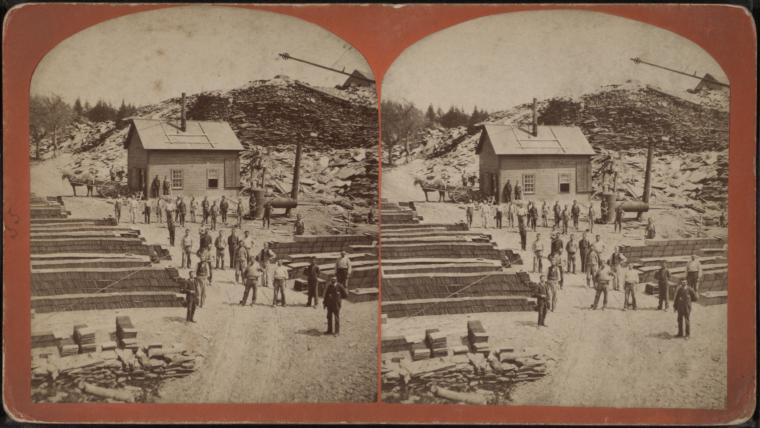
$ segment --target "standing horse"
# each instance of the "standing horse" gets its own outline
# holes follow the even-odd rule
[[[414,185],[419,185],[425,195],[426,202],[429,202],[428,195],[429,192],[438,192],[439,196],[439,202],[445,202],[445,195],[447,187],[445,182],[440,179],[431,180],[427,180],[417,177],[414,180]]]

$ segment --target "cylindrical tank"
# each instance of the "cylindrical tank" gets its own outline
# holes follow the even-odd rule
[[[277,198],[267,201],[271,204],[272,208],[282,208],[289,209],[296,208],[298,204],[296,200],[291,198]]]
[[[254,196],[256,203],[254,212],[252,212],[254,219],[260,219],[263,217],[264,207],[264,197],[265,193],[264,189],[251,189]]]
[[[603,193],[602,198],[605,203],[607,208],[605,212],[600,212],[600,216],[605,223],[609,223],[614,222],[615,211],[617,203],[615,193]]]
[[[636,212],[638,213],[643,212],[647,212],[649,209],[649,205],[647,202],[639,201],[621,201],[616,203],[621,207],[624,212]]]

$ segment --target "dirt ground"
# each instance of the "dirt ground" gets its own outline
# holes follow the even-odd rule
[[[547,376],[537,382],[520,384],[512,391],[510,404],[574,406],[699,408],[723,408],[726,400],[726,340],[727,322],[726,305],[703,306],[695,303],[691,319],[691,337],[688,341],[674,337],[677,332],[676,315],[673,311],[657,311],[657,297],[645,295],[642,286],[636,291],[638,311],[623,311],[623,291],[610,291],[607,310],[589,310],[594,298],[594,291],[585,286],[585,277],[578,273],[565,275],[565,288],[560,291],[557,310],[548,314],[545,328],[536,327],[537,316],[536,312],[486,313],[389,319],[382,327],[383,336],[405,335],[421,339],[426,329],[434,327],[449,335],[465,335],[467,320],[480,319],[490,336],[489,343],[539,351],[555,359],[556,363]],[[384,171],[382,197],[394,201],[425,200],[419,188],[407,185],[410,174],[406,166]],[[623,235],[612,232],[612,225],[595,225],[594,232],[600,234],[608,252],[617,244],[635,244],[643,241],[643,225],[632,219],[625,223]],[[465,219],[464,208],[451,203],[414,202],[418,212],[426,222],[451,222]],[[499,247],[519,250],[519,236],[516,228],[484,229],[477,214],[472,230],[491,234]],[[528,252],[520,252],[524,264],[513,269],[531,271],[533,259]],[[538,227],[547,246],[550,229]],[[535,240],[535,232],[528,232],[528,244]],[[538,280],[537,274],[531,274],[533,281]],[[716,235],[726,231],[715,230]]]
[[[70,329],[74,324],[85,323],[98,329],[113,330],[116,315],[129,315],[138,331],[138,338],[170,344],[180,342],[203,356],[203,362],[198,370],[187,377],[168,381],[160,388],[158,402],[363,402],[375,401],[377,396],[377,302],[356,303],[344,302],[341,314],[341,334],[336,337],[322,335],[326,328],[326,312],[320,306],[316,309],[305,307],[306,295],[292,290],[292,283],[286,286],[286,307],[271,307],[272,287],[260,287],[256,306],[239,306],[244,287],[235,283],[233,270],[214,270],[212,286],[207,289],[207,304],[196,312],[196,323],[185,323],[185,308],[126,309],[103,311],[77,311],[34,315],[32,329]],[[74,217],[101,217],[112,213],[112,205],[102,198],[65,197],[63,201]],[[39,170],[49,162],[32,167],[32,191],[41,195],[72,194],[69,185],[59,186],[53,172]],[[275,219],[271,230],[262,230],[260,222],[244,222],[243,230],[250,230],[259,251],[266,240],[290,240],[291,225]],[[158,243],[168,248],[168,232],[164,224],[142,224],[142,216],[138,216],[137,226],[148,243]],[[185,230],[177,227],[176,246],[170,248],[172,261],[161,263],[168,266],[179,266],[181,259],[178,245]],[[199,224],[189,224],[190,233],[197,245]],[[122,216],[122,224],[132,225],[125,210]],[[225,236],[229,236],[230,229],[222,226]],[[187,271],[180,269],[180,276],[187,277]]]

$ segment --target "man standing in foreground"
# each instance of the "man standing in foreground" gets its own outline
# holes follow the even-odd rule
[[[318,278],[320,273],[320,269],[318,265],[316,265],[316,261],[315,257],[311,257],[309,266],[306,267],[306,271],[308,292],[308,298],[306,306],[312,306],[316,309],[318,302],[317,292],[318,286]],[[313,305],[311,304],[313,299]]]
[[[189,278],[186,282],[185,295],[186,293],[186,309],[187,307],[186,318],[186,322],[195,322],[194,316],[197,305],[198,307],[200,292],[200,285],[192,269],[189,273]]]
[[[635,290],[636,285],[639,283],[639,275],[637,271],[630,265],[626,266],[625,267],[626,263],[624,263],[624,291],[625,295],[624,302],[624,312],[630,305],[634,311],[637,309]]]
[[[558,284],[560,280],[561,276],[560,270],[556,263],[557,263],[557,257],[550,257],[550,261],[551,265],[549,266],[546,278],[548,283],[549,297],[550,301],[549,308],[552,312],[555,310],[557,303],[557,298]]]
[[[596,274],[596,292],[594,302],[590,308],[596,310],[598,306],[600,296],[604,294],[602,310],[606,309],[607,303],[608,292],[608,288],[611,276],[611,271],[609,265],[609,261],[601,267],[601,268]]]
[[[544,248],[543,244],[541,241],[541,235],[542,234],[538,233],[535,240],[532,245],[532,249],[534,254],[533,261],[533,265],[532,272],[536,272],[540,273],[543,269],[542,260]]]
[[[340,256],[336,262],[335,266],[336,268],[336,277],[337,282],[341,284],[347,291],[348,289],[347,282],[352,270],[351,262],[345,251],[341,251]]]
[[[539,282],[536,289],[535,295],[537,302],[538,319],[537,326],[546,326],[545,321],[546,316],[548,307],[549,292],[545,276],[542,274]]]
[[[182,263],[181,267],[183,268],[188,267],[186,268],[191,268],[191,254],[193,243],[193,241],[190,235],[190,230],[189,228],[185,230],[185,233],[181,243],[182,247]]]
[[[220,230],[216,239],[215,238],[216,256],[216,264],[215,262],[216,269],[224,269],[224,262],[227,244],[227,240],[225,239],[223,234],[223,230]]]
[[[686,280],[681,280],[680,285],[675,294],[674,299],[674,309],[678,314],[677,318],[678,328],[678,333],[676,337],[685,337],[687,340],[690,335],[690,322],[691,302],[699,300],[696,293],[690,286],[687,286]],[[685,326],[685,336],[684,333],[684,324]]]
[[[584,231],[581,239],[578,244],[578,250],[580,254],[581,272],[586,273],[586,262],[591,245],[587,237],[587,232]]]
[[[686,267],[686,272],[687,276],[686,279],[690,288],[692,288],[695,292],[699,292],[699,283],[702,277],[702,267],[700,262],[694,253],[691,258]]]
[[[525,217],[521,216],[519,217],[518,218],[518,226],[521,242],[521,248],[524,252],[525,251],[527,246],[527,230],[526,221]]]
[[[338,336],[340,332],[340,312],[342,299],[347,293],[345,288],[341,284],[337,282],[336,278],[332,276],[326,288],[323,300],[323,306],[327,311],[327,320],[328,326],[325,334],[333,334],[334,336]],[[333,318],[334,319],[335,326],[333,331]]]
[[[244,294],[240,303],[240,305],[245,305],[250,291],[252,291],[251,307],[255,304],[257,296],[257,288],[259,279],[261,275],[261,271],[254,260],[251,260],[243,272],[242,276],[242,280],[245,287]]]
[[[288,278],[288,270],[282,264],[281,260],[277,260],[273,275],[273,301],[272,306],[275,307],[278,299],[278,291],[281,297],[281,304],[283,307],[286,306],[286,302],[284,290],[285,288],[285,282]]]
[[[671,274],[667,266],[667,262],[663,260],[660,270],[656,274],[656,278],[658,282],[658,310],[667,310],[669,305],[668,306],[669,294],[669,286],[670,282]]]

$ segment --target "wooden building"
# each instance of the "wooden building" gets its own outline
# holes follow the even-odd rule
[[[184,120],[184,108],[179,124],[164,120],[142,119],[132,119],[124,145],[127,150],[128,182],[130,191],[143,191],[145,195],[150,195],[151,182],[157,176],[163,185],[165,176],[171,184],[171,195],[201,196],[207,195],[211,198],[217,198],[223,195],[230,197],[237,195],[240,189],[240,166],[239,155],[243,147],[228,123],[220,121],[190,121]]]
[[[480,180],[480,188],[483,194],[496,196],[498,201],[502,201],[505,184],[510,181],[513,188],[518,182],[522,187],[523,199],[538,201],[542,200],[551,201],[557,200],[564,204],[577,199],[579,203],[589,201],[591,192],[591,157],[595,154],[593,149],[579,128],[571,126],[537,126],[534,119],[533,128],[527,130],[517,126],[492,124],[484,125],[476,151],[479,156]]]

